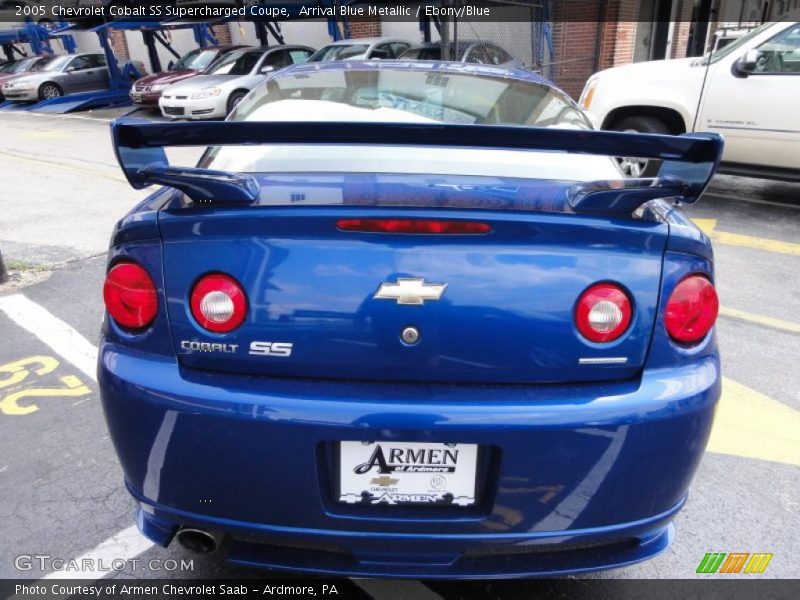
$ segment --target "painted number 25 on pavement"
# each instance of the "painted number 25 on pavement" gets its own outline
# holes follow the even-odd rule
[[[49,374],[56,370],[59,365],[59,361],[52,357],[39,355],[26,358],[13,362],[0,365],[0,412],[7,415],[25,415],[38,411],[39,407],[31,398],[54,397],[76,397],[91,394],[91,390],[74,375],[65,375],[58,378],[63,387],[29,387],[3,395],[6,388],[16,388],[27,382],[32,382],[39,377]],[[33,375],[34,380],[28,379]]]

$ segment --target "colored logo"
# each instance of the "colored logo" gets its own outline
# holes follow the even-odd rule
[[[696,570],[697,573],[710,574],[718,573],[723,574],[727,574],[746,573],[750,574],[763,573],[774,555],[770,553],[706,553]]]

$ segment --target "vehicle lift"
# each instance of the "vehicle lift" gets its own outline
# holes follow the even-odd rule
[[[201,47],[218,43],[213,36],[208,22],[148,21],[134,21],[122,20],[106,23],[86,29],[74,24],[62,28],[54,32],[49,32],[50,38],[76,31],[90,31],[97,35],[108,66],[110,89],[72,94],[38,102],[32,105],[24,105],[8,102],[0,104],[0,109],[11,110],[25,110],[60,114],[95,108],[122,106],[130,104],[128,93],[132,82],[141,76],[130,63],[121,68],[109,42],[108,35],[111,30],[141,30],[153,72],[162,70],[156,47],[156,40],[178,58],[180,57],[163,35],[163,29],[187,28],[192,27],[197,44]],[[30,35],[14,38],[19,42],[30,42],[34,38]],[[74,52],[75,46],[73,41],[71,47],[64,46],[68,52]],[[32,47],[36,52],[37,47],[32,43]]]
[[[60,37],[66,51],[74,53],[76,46],[69,32],[88,31],[97,34],[108,65],[111,89],[73,94],[42,101],[31,105],[21,105],[10,102],[0,103],[0,110],[28,110],[40,112],[61,113],[97,108],[130,105],[128,92],[133,81],[140,76],[131,63],[121,69],[108,39],[109,30],[139,30],[142,34],[152,72],[160,72],[162,67],[156,44],[159,43],[176,58],[181,58],[164,35],[165,30],[192,27],[196,43],[200,48],[217,44],[210,26],[227,22],[224,18],[214,21],[190,22],[173,19],[166,20],[122,20],[109,22],[87,29],[77,24],[61,24],[52,30],[33,23],[27,23],[25,27],[6,32],[0,30],[0,44],[10,59],[15,52],[22,54],[16,44],[29,43],[36,54],[49,49],[48,38]],[[255,33],[261,44],[267,47],[270,33],[279,44],[285,43],[278,22],[270,20],[254,20]],[[328,18],[328,32],[334,41],[351,37],[348,19]],[[432,21],[440,32],[444,24],[437,19],[425,20],[420,18],[420,27],[426,41],[430,39],[430,25]],[[334,6],[357,4],[360,0],[319,0],[320,4]],[[289,18],[298,18],[299,6],[292,5]]]
[[[143,40],[148,52],[148,56],[152,74],[163,70],[156,44],[160,44],[177,59],[181,58],[180,54],[175,50],[164,34],[165,31],[184,28],[192,28],[196,44],[201,48],[217,45],[219,41],[214,37],[211,26],[227,22],[223,20],[206,21],[198,22],[180,21],[174,19],[163,21],[137,22],[130,25],[124,21],[114,22],[114,28],[122,29],[139,30],[142,34]]]
[[[75,51],[76,45],[74,38],[67,33],[71,27],[68,23],[60,22],[48,26],[28,21],[22,25],[9,30],[0,30],[0,46],[9,60],[15,60],[26,57],[27,53],[21,49],[20,44],[29,44],[34,55],[47,54],[53,54],[51,39],[58,38],[62,44],[66,52],[70,53]],[[16,109],[20,106],[8,101],[0,102],[0,110]]]
[[[53,50],[50,44],[50,38],[59,37],[67,53],[74,52],[76,47],[74,39],[68,35],[62,35],[63,31],[69,29],[69,24],[61,22],[48,26],[28,21],[18,27],[8,30],[0,30],[0,46],[8,60],[15,60],[19,57],[24,57],[28,55],[18,46],[28,42],[34,55],[43,54],[52,54]]]

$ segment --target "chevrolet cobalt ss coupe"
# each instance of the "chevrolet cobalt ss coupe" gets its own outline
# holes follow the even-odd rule
[[[196,551],[215,551],[238,564],[346,575],[430,578],[553,575],[622,566],[654,556],[666,548],[707,440],[720,390],[720,367],[714,329],[717,307],[710,241],[674,205],[696,202],[716,168],[723,142],[715,134],[669,136],[593,131],[575,103],[545,80],[527,71],[453,63],[349,62],[297,65],[273,74],[241,102],[225,123],[155,123],[126,119],[111,124],[115,151],[132,186],[163,185],[119,222],[113,234],[103,295],[107,309],[99,356],[99,379],[106,418],[144,534],[164,547],[175,540]],[[661,173],[653,179],[624,179],[614,156],[639,156],[661,161]],[[170,166],[164,146],[207,146],[198,166]]]

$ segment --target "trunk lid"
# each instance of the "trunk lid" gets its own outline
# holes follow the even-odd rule
[[[668,227],[656,221],[570,214],[561,183],[493,178],[393,176],[391,180],[371,175],[263,176],[261,201],[257,206],[201,208],[177,203],[159,214],[164,247],[165,285],[175,350],[181,363],[189,368],[255,375],[363,380],[500,383],[534,383],[614,380],[635,377],[644,365],[654,322]],[[616,281],[627,290],[634,306],[632,325],[619,341],[600,345],[582,339],[575,328],[573,314],[576,301],[585,288],[600,281]],[[249,305],[246,321],[235,331],[222,335],[205,332],[194,320],[188,305],[192,288],[198,277],[218,271],[236,278],[247,294]],[[352,232],[337,229],[338,219],[415,218],[470,220],[488,224],[491,232],[479,235],[430,235]],[[447,284],[440,298],[413,305],[374,297],[382,284],[397,284],[399,279],[424,280],[424,285]],[[417,328],[421,338],[415,346],[402,343],[401,332],[408,326]],[[273,343],[291,344],[291,354],[264,351]]]

